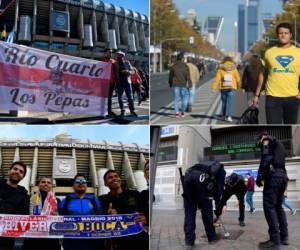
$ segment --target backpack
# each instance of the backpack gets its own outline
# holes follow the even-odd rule
[[[239,120],[238,120],[237,124],[257,124],[259,123],[258,118],[259,111],[257,107],[251,106],[246,109]]]
[[[234,78],[232,73],[228,71],[224,74],[222,81],[222,87],[225,88],[232,88],[233,86],[233,80],[234,82],[233,78]]]

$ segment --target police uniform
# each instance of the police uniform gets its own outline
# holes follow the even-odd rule
[[[239,221],[241,226],[244,226],[245,210],[244,196],[245,196],[247,189],[246,191],[246,186],[243,177],[235,173],[232,173],[231,175],[227,177],[224,192],[223,192],[221,200],[216,209],[215,215],[218,217],[222,214],[222,210],[225,205],[232,195],[236,196],[239,202]],[[229,183],[231,182],[235,184],[234,186],[230,186]]]
[[[183,184],[184,192],[183,196],[184,198],[184,204],[185,214],[184,227],[186,246],[193,246],[195,239],[196,217],[197,207],[201,209],[203,224],[204,222],[205,231],[209,242],[213,242],[217,239],[215,229],[213,225],[213,213],[212,200],[220,196],[220,192],[223,188],[224,184],[225,173],[223,165],[217,162],[213,161],[206,162],[202,162],[193,166],[186,171],[184,178],[184,186]]]
[[[282,143],[278,141],[273,137],[267,136],[260,145],[261,149],[261,160],[256,181],[257,186],[262,186],[262,181],[264,181],[263,198],[263,205],[265,217],[267,221],[269,227],[270,243],[275,243],[274,244],[279,246],[281,242],[285,244],[288,240],[288,227],[285,213],[282,207],[282,198],[288,182],[288,179],[285,166],[285,149]],[[265,246],[265,242],[268,246],[270,245],[266,241],[260,245]]]

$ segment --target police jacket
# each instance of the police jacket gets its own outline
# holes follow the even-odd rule
[[[84,198],[80,198],[75,194],[70,194],[64,199],[60,202],[59,207],[59,214],[64,215],[87,215],[104,214],[103,208],[100,201],[92,194],[85,194]]]
[[[267,144],[263,143],[260,144],[261,152],[261,159],[257,177],[257,182],[259,182],[263,180],[266,180],[272,173],[279,172],[286,174],[285,161],[285,149],[282,143],[275,138],[270,136],[264,140],[267,140],[268,142]]]
[[[204,195],[208,197],[212,197],[215,199],[213,200],[218,200],[222,193],[223,192],[225,176],[226,173],[223,165],[216,161],[203,161],[193,166],[187,170],[186,175],[190,174],[192,172],[197,173],[198,176],[199,174],[199,181],[203,183],[206,187],[206,191]]]

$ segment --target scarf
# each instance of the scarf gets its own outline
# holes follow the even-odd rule
[[[55,196],[53,192],[48,192],[44,202],[44,204],[42,207],[42,199],[41,194],[42,193],[38,192],[31,197],[30,206],[30,214],[35,215],[57,215],[57,201]]]

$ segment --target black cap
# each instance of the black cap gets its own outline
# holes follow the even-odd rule
[[[239,178],[237,174],[236,173],[232,173],[228,178],[228,183],[229,185],[233,185],[237,183]]]

